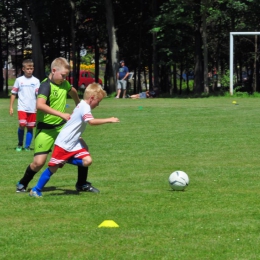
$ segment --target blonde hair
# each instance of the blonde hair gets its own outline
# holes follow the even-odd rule
[[[59,58],[54,59],[52,63],[51,64],[51,69],[56,68],[54,69],[59,69],[64,68],[70,70],[70,65],[68,61],[64,58],[63,57],[59,57]]]
[[[22,62],[22,66],[25,67],[27,65],[29,65],[34,66],[34,62],[30,59],[27,59]]]
[[[107,95],[106,91],[102,89],[101,85],[97,83],[91,83],[93,84],[89,84],[86,88],[84,92],[84,96],[83,99],[86,100],[90,98],[92,96],[96,99],[100,99],[100,100],[107,96]]]

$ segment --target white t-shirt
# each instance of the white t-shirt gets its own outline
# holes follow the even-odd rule
[[[18,106],[17,110],[26,112],[31,113],[36,113],[36,98],[40,84],[40,82],[37,78],[33,76],[29,78],[25,77],[26,76],[21,76],[16,79],[13,87],[11,93],[14,94],[18,94]]]
[[[81,101],[74,110],[71,116],[71,117],[64,126],[58,136],[54,144],[62,148],[67,151],[76,151],[81,149],[82,147],[80,142],[79,141],[80,136],[81,136],[85,129],[88,121],[94,119],[94,118],[91,112],[91,107],[83,100],[81,100]]]

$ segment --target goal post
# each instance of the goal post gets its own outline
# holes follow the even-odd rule
[[[233,77],[234,71],[233,73],[234,65],[234,47],[234,36],[239,35],[260,35],[260,32],[230,32],[230,95],[233,95]]]

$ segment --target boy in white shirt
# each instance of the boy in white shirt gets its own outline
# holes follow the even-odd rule
[[[19,152],[23,150],[24,131],[26,127],[27,129],[25,144],[25,148],[24,146],[25,151],[30,151],[30,146],[32,141],[33,135],[33,129],[36,123],[36,98],[40,84],[40,82],[37,78],[32,75],[34,70],[34,64],[32,60],[27,59],[23,61],[22,66],[22,70],[24,73],[24,75],[17,78],[12,89],[11,93],[9,113],[13,117],[13,104],[18,94],[18,118],[19,122],[18,133],[18,145],[15,150]]]
[[[94,125],[98,125],[108,123],[114,123],[119,122],[119,119],[114,117],[102,119],[94,119],[91,110],[98,106],[104,97],[106,97],[106,93],[98,83],[91,83],[85,90],[83,100],[77,105],[72,114],[71,117],[64,126],[56,139],[54,149],[50,160],[48,164],[49,167],[44,171],[40,177],[36,186],[32,188],[29,195],[32,197],[42,197],[41,191],[46,184],[49,180],[52,175],[67,162],[74,165],[79,166],[87,167],[91,165],[92,159],[87,147],[84,141],[81,136],[85,129],[87,124]]]

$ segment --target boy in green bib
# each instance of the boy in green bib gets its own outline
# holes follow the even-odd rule
[[[36,106],[37,108],[36,129],[34,145],[35,149],[33,162],[27,167],[23,177],[16,185],[16,192],[26,192],[26,189],[29,183],[37,172],[43,167],[47,159],[48,154],[51,152],[55,140],[63,126],[70,118],[70,114],[65,111],[67,100],[67,93],[71,96],[75,103],[75,105],[78,105],[80,101],[76,89],[70,85],[66,78],[69,74],[70,70],[70,66],[68,62],[65,58],[60,57],[54,60],[51,65],[51,72],[48,78],[42,81],[38,93]],[[93,187],[90,183],[86,181],[88,172],[88,168],[78,166],[78,179],[76,185],[76,191],[84,191],[99,192],[99,190]]]

